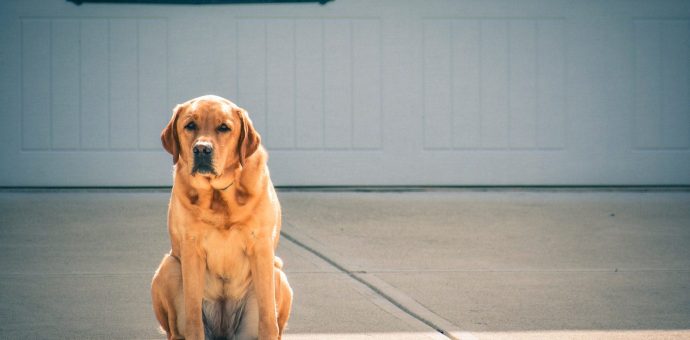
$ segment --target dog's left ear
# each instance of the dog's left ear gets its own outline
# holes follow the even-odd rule
[[[238,107],[237,112],[240,119],[240,135],[238,141],[237,151],[239,156],[239,162],[243,167],[245,164],[245,160],[251,156],[258,148],[261,142],[261,138],[259,134],[255,129],[246,111]]]
[[[161,134],[161,141],[164,148],[167,151],[173,156],[173,164],[176,164],[178,162],[180,150],[178,132],[177,134],[176,125],[179,114],[182,108],[182,104],[176,106],[173,110],[173,114],[167,126],[163,130]]]

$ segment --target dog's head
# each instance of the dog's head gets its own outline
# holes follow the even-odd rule
[[[189,169],[191,175],[197,174],[208,177],[221,176],[225,170],[238,164],[243,166],[246,159],[256,151],[260,144],[260,136],[253,126],[246,111],[228,100],[218,96],[208,95],[192,99],[175,107],[170,121],[161,133],[162,146],[173,156],[173,164],[183,164],[185,169]]]

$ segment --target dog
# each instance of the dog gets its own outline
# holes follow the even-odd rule
[[[290,316],[293,293],[282,267],[282,262],[274,253],[279,241],[281,222],[281,208],[267,168],[267,153],[246,111],[225,98],[209,95],[192,99],[175,107],[171,119],[160,135],[163,146],[172,156],[174,167],[174,181],[168,211],[168,228],[171,244],[171,252],[165,255],[152,280],[151,291],[155,316],[169,339],[280,339]]]

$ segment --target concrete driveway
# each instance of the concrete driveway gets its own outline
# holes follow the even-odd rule
[[[648,339],[690,339],[690,191],[667,191],[444,190],[413,192],[345,192],[279,191],[284,210],[284,233],[278,252],[283,259],[296,299],[286,339],[431,339],[463,338],[494,339],[539,338],[588,339],[593,338]],[[19,191],[0,191],[0,338],[161,339],[150,305],[149,284],[154,270],[169,246],[165,222],[168,194],[165,190]]]

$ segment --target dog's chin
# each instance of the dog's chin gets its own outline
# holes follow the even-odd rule
[[[217,176],[215,169],[211,166],[204,164],[200,164],[202,165],[195,165],[192,169],[192,176],[199,175],[206,177],[212,177]]]

